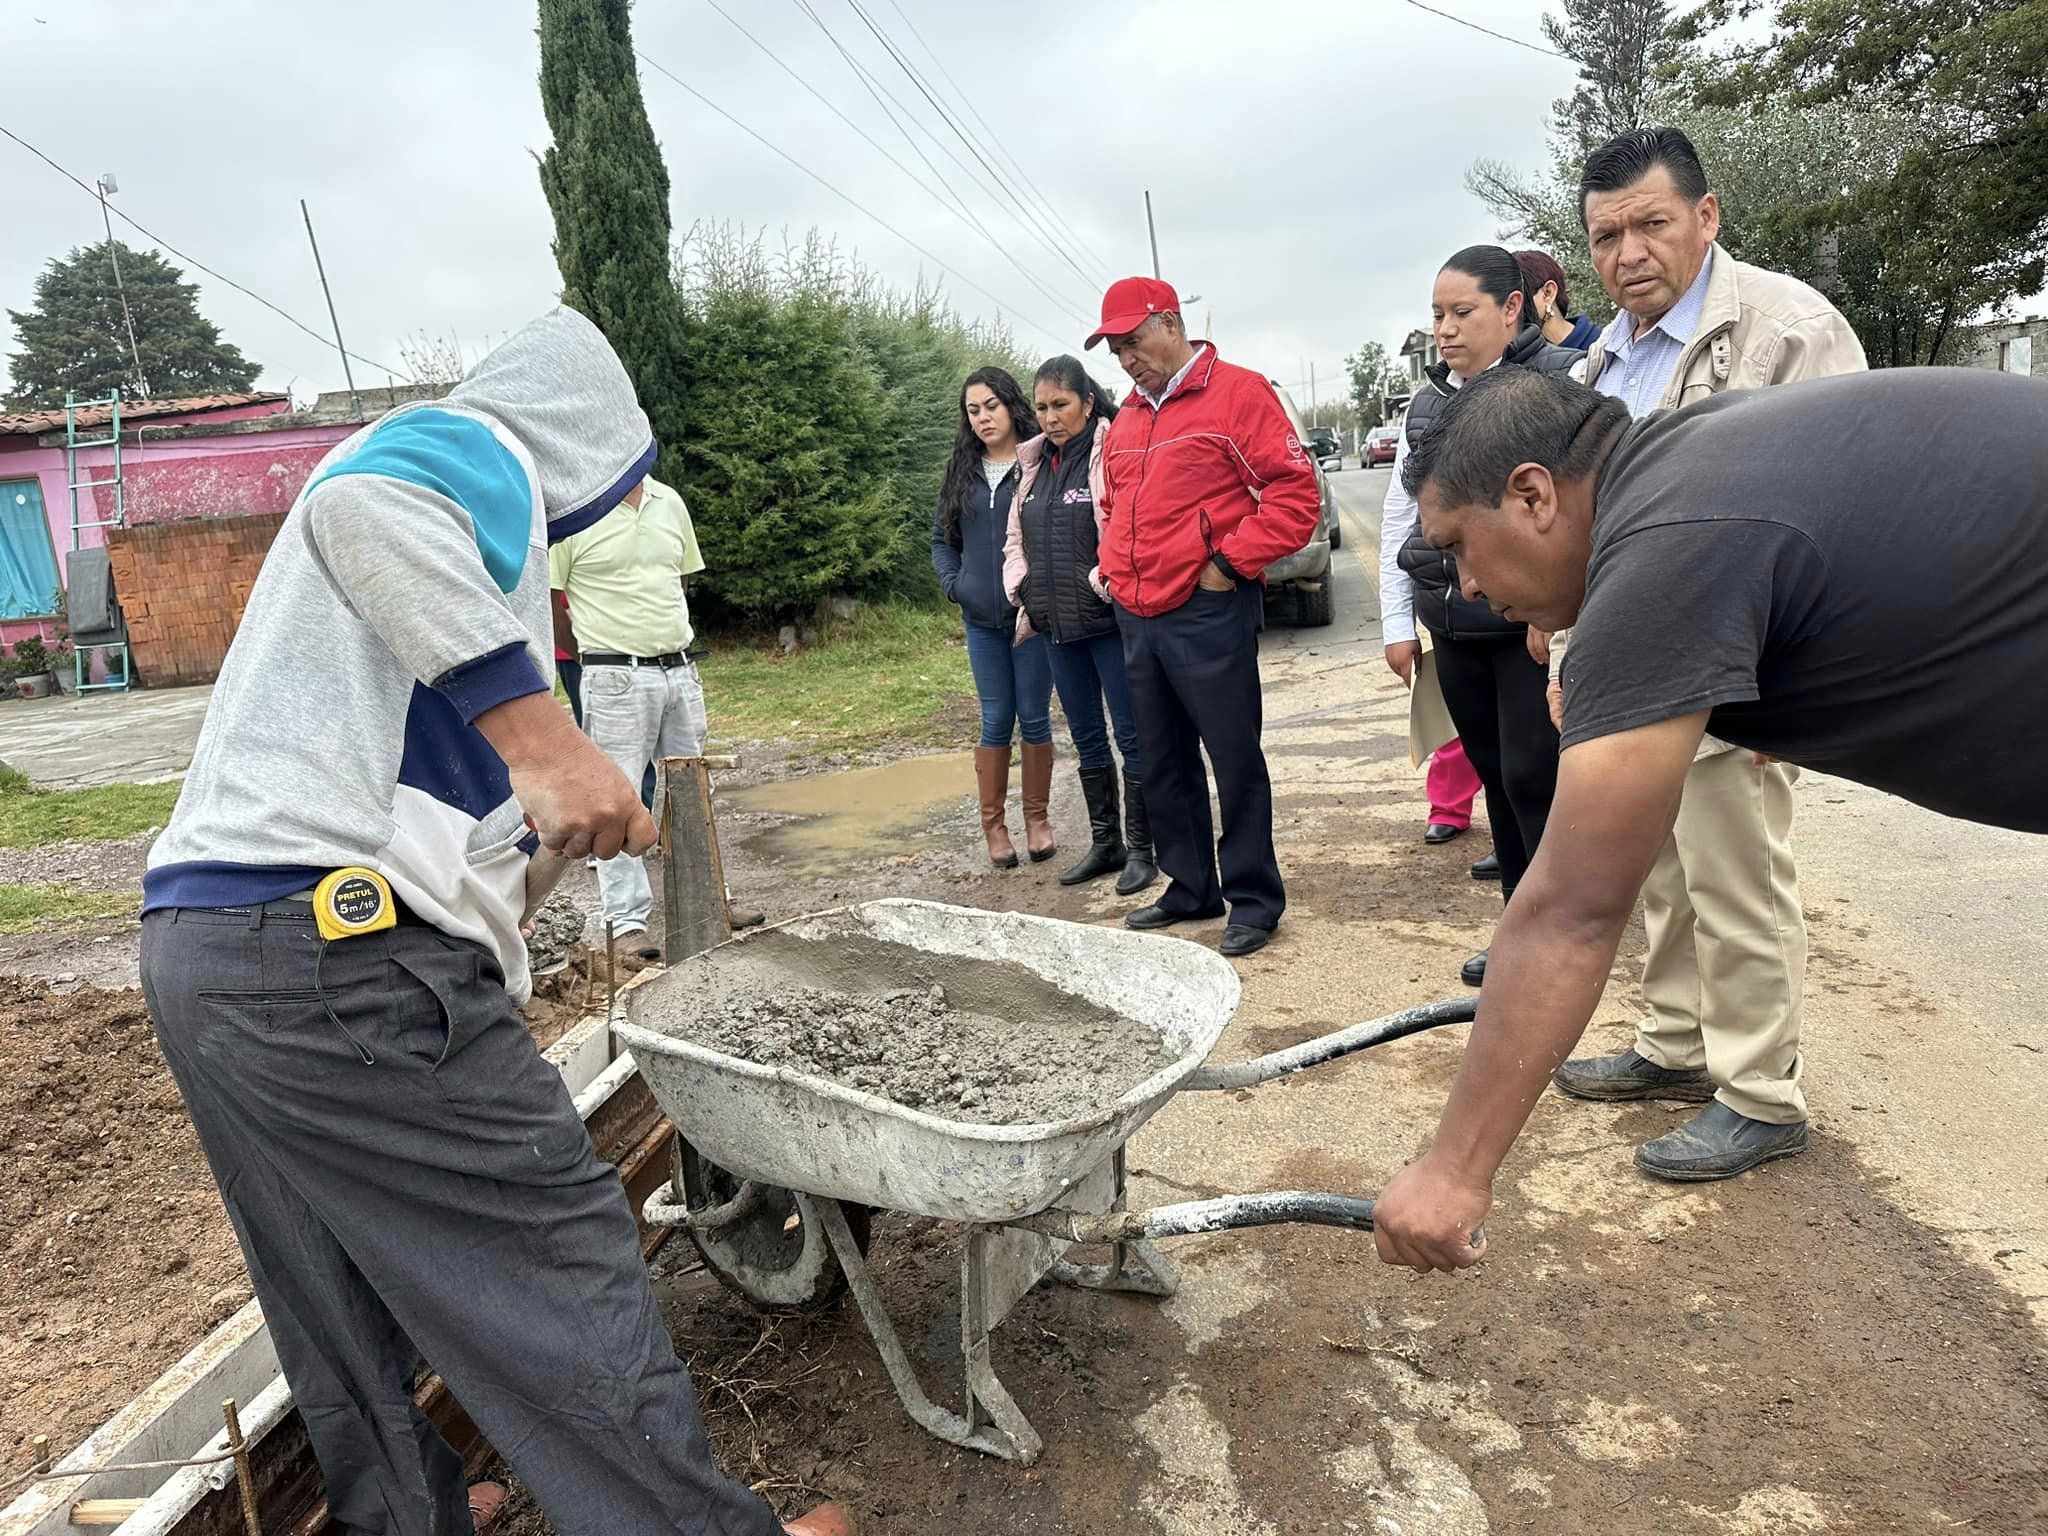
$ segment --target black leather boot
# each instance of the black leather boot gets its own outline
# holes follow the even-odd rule
[[[1118,870],[1125,864],[1126,850],[1121,831],[1117,795],[1117,771],[1113,765],[1100,768],[1081,768],[1078,774],[1091,827],[1091,845],[1080,861],[1059,876],[1059,883],[1064,886],[1078,885]]]
[[[1158,874],[1142,782],[1126,773],[1124,777],[1126,862],[1115,888],[1118,895],[1129,896],[1145,890],[1157,880]]]

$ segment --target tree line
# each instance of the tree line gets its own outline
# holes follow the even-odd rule
[[[1546,173],[1528,177],[1497,160],[1475,164],[1467,185],[1504,220],[1503,234],[1550,250],[1566,266],[1575,298],[1599,319],[1611,313],[1590,267],[1577,205],[1577,177],[1587,153],[1618,133],[1657,121],[1683,128],[1698,149],[1723,208],[1722,242],[1736,258],[1796,275],[1825,293],[1855,327],[1873,366],[1951,363],[1966,357],[1974,323],[2042,290],[2048,230],[2048,0],[1775,0],[1709,0],[1682,14],[1661,0],[1563,0],[1563,14],[1544,19],[1549,43],[1580,66],[1577,88],[1552,106]]]
[[[1968,357],[1976,327],[2043,289],[2048,264],[2048,0],[1707,0],[1684,12],[1661,0],[1562,0],[1562,12],[1542,20],[1549,46],[1579,66],[1573,91],[1552,104],[1540,173],[1530,174],[1505,157],[1476,161],[1465,184],[1500,220],[1503,241],[1546,249],[1565,266],[1575,307],[1604,323],[1613,313],[1589,261],[1576,193],[1587,154],[1619,133],[1655,122],[1681,127],[1695,143],[1722,206],[1722,242],[1737,259],[1793,274],[1825,293],[1855,328],[1873,367],[1957,363]],[[1406,376],[1376,341],[1351,356],[1352,400],[1364,424],[1381,420],[1387,394],[1405,392]]]

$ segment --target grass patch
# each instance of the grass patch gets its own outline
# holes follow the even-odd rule
[[[712,639],[703,671],[715,736],[789,740],[808,750],[852,749],[892,741],[932,741],[941,716],[956,702],[974,693],[958,611],[902,605],[864,605],[850,623],[826,628],[816,643],[785,658],[772,642]]]
[[[120,784],[65,791],[38,791],[25,776],[11,770],[0,776],[0,848],[30,848],[69,840],[86,841],[119,840],[166,824],[178,795],[180,783]]]
[[[42,883],[23,885],[0,884],[0,935],[11,935],[91,920],[134,915],[140,904],[140,893],[82,890],[64,883]]]

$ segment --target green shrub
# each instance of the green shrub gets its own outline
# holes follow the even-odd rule
[[[767,622],[810,615],[827,596],[938,598],[928,559],[928,530],[958,414],[957,392],[967,373],[988,362],[1020,366],[1005,332],[963,322],[929,289],[907,294],[891,290],[816,235],[777,254],[736,229],[716,228],[693,236],[678,276],[689,335],[684,441],[666,444],[662,473],[686,495],[708,569],[691,583],[691,604],[712,622]]]

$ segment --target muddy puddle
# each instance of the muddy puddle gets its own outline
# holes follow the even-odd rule
[[[722,802],[735,810],[776,815],[788,819],[748,836],[747,842],[759,852],[807,870],[824,870],[852,863],[880,852],[902,853],[907,845],[931,842],[933,814],[951,802],[969,800],[975,793],[974,759],[972,751],[905,758],[873,767],[853,769],[752,786],[721,795]]]

